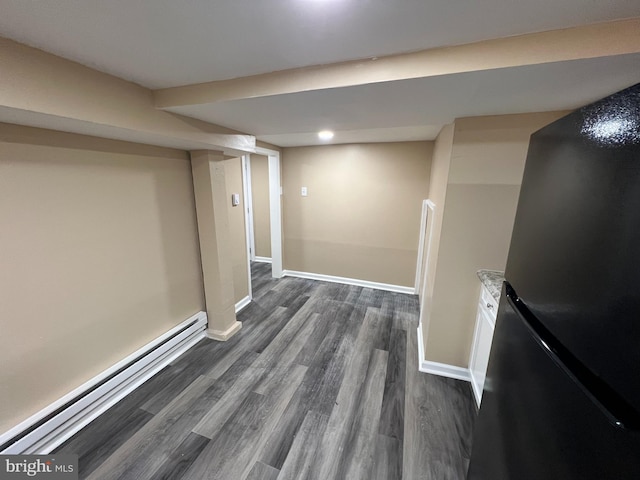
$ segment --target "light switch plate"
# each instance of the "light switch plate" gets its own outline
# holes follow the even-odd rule
[[[233,195],[232,193],[232,206],[238,206],[240,202],[240,197],[238,193],[234,193]]]
[[[306,196],[308,195],[307,188],[308,187],[301,187],[301,194],[302,196]]]

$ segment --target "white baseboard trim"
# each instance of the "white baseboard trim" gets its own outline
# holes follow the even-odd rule
[[[48,454],[65,441],[104,412],[157,373],[205,337],[207,317],[205,312],[199,312],[69,393],[11,429],[0,436],[0,454]]]
[[[452,365],[429,361],[423,361],[420,366],[420,371],[426,373],[462,380],[470,382],[471,380],[470,374],[468,369]]]
[[[419,371],[423,371],[421,369],[422,363],[426,362],[425,361],[424,344],[424,339],[422,331],[422,325],[423,324],[419,323],[417,329],[418,354],[418,367]]]
[[[214,340],[223,342],[228,340],[241,330],[242,326],[242,322],[236,321],[225,330],[216,330],[208,329],[206,333],[207,337]]]
[[[255,256],[253,260],[254,261],[263,263],[267,263],[271,264],[272,262],[272,258],[268,257]]]
[[[415,295],[415,288],[375,282],[363,280],[320,274],[296,271],[288,270],[283,270],[283,276],[288,276],[300,278],[344,284],[369,288],[407,294]]]
[[[422,372],[471,382],[471,375],[469,369],[442,363],[430,361],[426,361],[425,357],[422,330],[421,326],[418,326],[417,336],[419,357],[418,362],[419,362],[418,369]]]
[[[235,304],[235,311],[236,315],[238,313],[247,306],[248,306],[251,301],[251,296],[247,296]]]
[[[482,392],[479,388],[479,384],[478,382],[471,371],[470,370],[470,374],[471,384],[472,388],[477,407],[480,408],[482,393]]]

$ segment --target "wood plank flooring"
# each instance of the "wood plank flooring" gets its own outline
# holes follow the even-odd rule
[[[238,315],[244,328],[227,342],[204,340],[62,445],[56,452],[79,454],[80,478],[106,480],[110,479],[281,480],[384,479],[457,480],[466,478],[475,408],[468,383],[418,372],[417,334],[418,310],[417,297],[358,287],[293,278],[271,279],[269,264],[252,264],[254,301]]]

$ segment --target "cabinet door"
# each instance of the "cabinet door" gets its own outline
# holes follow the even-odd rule
[[[481,307],[478,312],[474,350],[472,361],[470,367],[474,391],[478,405],[480,405],[486,374],[491,346],[494,330],[491,314]]]

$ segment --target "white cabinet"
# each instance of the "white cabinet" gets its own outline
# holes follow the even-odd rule
[[[470,358],[469,362],[472,387],[478,406],[480,406],[489,358],[494,331],[498,303],[492,296],[484,285],[482,284],[477,313],[475,329]]]

